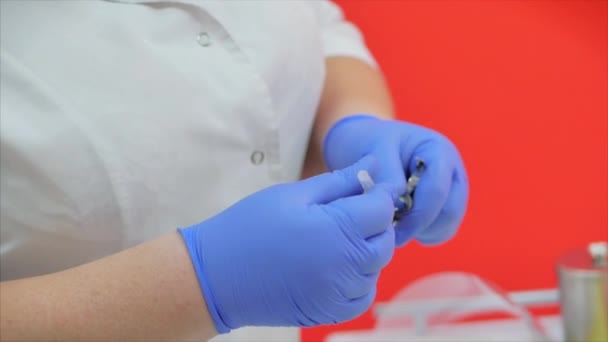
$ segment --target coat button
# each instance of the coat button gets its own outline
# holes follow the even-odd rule
[[[257,165],[261,164],[263,162],[264,158],[264,153],[261,151],[255,151],[251,154],[250,159],[252,163],[252,164]]]
[[[207,47],[211,45],[211,41],[210,36],[207,32],[202,32],[198,34],[197,39],[197,40],[200,46]]]

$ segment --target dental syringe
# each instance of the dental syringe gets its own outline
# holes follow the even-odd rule
[[[416,162],[415,169],[411,176],[408,178],[406,186],[406,192],[397,199],[404,206],[401,208],[395,208],[395,212],[393,222],[395,223],[399,220],[412,209],[414,204],[413,197],[415,189],[419,182],[422,175],[426,168],[425,162],[420,158],[416,158],[415,161]],[[357,177],[365,193],[369,192],[376,185],[366,169],[358,172]]]

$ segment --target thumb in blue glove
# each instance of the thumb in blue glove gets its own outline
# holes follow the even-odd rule
[[[341,322],[352,319],[366,311],[374,300],[377,282],[381,269],[391,260],[394,249],[394,231],[392,227],[393,206],[390,194],[379,184],[371,191],[364,194],[357,178],[358,171],[371,169],[373,162],[372,158],[365,158],[353,166],[298,182],[270,187],[247,197],[213,218],[191,227],[180,230],[189,252],[211,316],[219,333],[245,326],[311,326]]]

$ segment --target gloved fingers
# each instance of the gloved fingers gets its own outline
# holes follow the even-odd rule
[[[303,193],[307,194],[310,203],[325,204],[341,198],[361,194],[363,190],[357,176],[358,172],[362,170],[370,170],[374,168],[375,162],[375,158],[371,156],[365,156],[354,164],[341,170],[336,170],[330,173],[326,173],[297,182],[295,185],[301,187]]]
[[[434,245],[442,243],[454,236],[463,220],[465,214],[468,201],[468,182],[465,169],[454,171],[451,189],[446,202],[437,219],[427,228],[417,233],[414,238],[424,245]]]
[[[339,323],[351,320],[359,316],[367,311],[371,306],[374,302],[377,290],[375,285],[370,291],[362,296],[352,299],[347,299],[342,303],[334,307],[333,316],[339,318],[335,320],[334,319],[335,323]]]
[[[394,228],[391,226],[382,233],[368,238],[364,246],[361,259],[359,263],[359,271],[363,274],[373,274],[381,271],[391,260],[394,254],[395,246],[395,233]]]
[[[379,183],[384,183],[388,184],[394,201],[406,191],[406,180],[405,173],[403,169],[403,164],[401,160],[398,147],[399,143],[397,141],[393,142],[388,141],[384,143],[375,150],[373,154],[377,159],[378,166],[374,172],[370,173],[375,181]]]
[[[414,203],[412,209],[404,216],[399,221],[396,226],[396,237],[397,245],[401,246],[408,241],[419,232],[429,227],[434,220],[438,217],[440,212],[447,200],[450,189],[451,189],[453,166],[450,156],[445,150],[443,144],[430,142],[417,148],[411,157],[410,168],[411,172],[415,172],[415,157],[420,158],[424,161],[426,166],[413,195]]]
[[[377,283],[379,277],[379,273],[361,275],[363,274],[354,273],[352,277],[340,290],[342,294],[346,299],[350,300],[362,297],[366,295],[373,290]]]
[[[394,210],[392,199],[384,184],[376,184],[372,190],[365,194],[350,197],[342,198],[327,204],[325,207],[328,212],[333,217],[348,236],[356,236],[361,239],[365,239],[384,232],[391,226]]]
[[[353,315],[350,319],[356,318],[357,317],[364,313],[370,308],[374,301],[376,296],[377,290],[377,286],[374,286],[370,292],[365,295],[358,298],[352,299],[348,304],[352,309]]]

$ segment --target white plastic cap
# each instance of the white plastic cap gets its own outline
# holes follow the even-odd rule
[[[358,172],[357,177],[365,193],[369,192],[375,185],[374,181],[366,170],[362,170]]]
[[[594,261],[594,263],[599,264],[604,264],[606,261],[607,256],[608,252],[608,242],[600,241],[598,242],[593,242],[588,245],[588,251]]]

